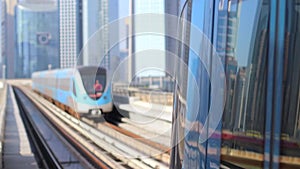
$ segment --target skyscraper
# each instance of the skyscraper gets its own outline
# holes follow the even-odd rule
[[[233,124],[234,125],[233,128],[234,130],[238,130],[244,128],[243,123],[244,125],[244,117],[243,108],[245,96],[245,90],[246,72],[246,67],[239,67],[236,77],[236,81],[235,82],[233,98],[232,109],[232,115],[234,116],[235,120]]]
[[[287,14],[289,18],[286,25],[286,32],[285,43],[286,47],[285,50],[284,63],[281,63],[284,65],[285,69],[283,80],[284,93],[283,96],[284,99],[282,111],[282,126],[282,133],[287,134],[291,137],[299,140],[300,136],[300,87],[299,89],[300,83],[300,66],[299,68],[300,59],[299,55],[300,53],[300,49],[298,46],[300,41],[299,30],[300,22],[296,19],[300,17],[299,7],[300,7],[299,1],[288,1],[288,10]]]
[[[176,19],[173,18],[178,17],[179,17],[179,0],[165,0],[165,11],[166,15],[165,20],[165,27],[166,35],[176,35],[177,31],[178,33],[177,27]],[[165,64],[166,62],[165,68],[167,73],[173,74],[175,65],[173,57],[176,55],[177,55],[178,51],[176,43],[177,43],[175,38],[174,40],[172,37],[165,37],[166,57],[166,59]]]
[[[111,70],[115,70],[119,63],[118,62],[120,56],[119,33],[119,21],[117,21],[118,25],[109,28],[108,33],[108,39],[109,39],[108,43],[110,47],[108,57],[108,61],[105,62],[109,63],[108,66]],[[119,0],[108,0],[108,21],[111,25],[115,25],[117,19],[119,19]],[[115,44],[113,44],[117,41],[119,43]]]
[[[17,4],[17,0],[6,0],[6,23],[5,21],[6,29],[6,64],[7,78],[14,78],[15,70],[14,60],[15,54],[14,55],[15,49],[14,51],[15,47],[15,19],[14,15],[15,15],[14,9],[16,4]]]
[[[83,61],[83,65],[92,65],[97,64],[97,61],[94,59],[97,58],[98,53],[97,50],[98,49],[97,45],[100,45],[93,41],[92,36],[93,35],[98,32],[98,31],[100,27],[99,18],[101,3],[100,5],[101,0],[91,0],[87,1],[83,1],[82,4],[83,19],[82,21],[83,25],[82,29],[83,41],[83,49],[84,51],[80,57],[82,57]]]
[[[89,39],[99,28],[99,16],[100,4],[100,0],[91,0],[87,1],[83,1],[82,4],[82,13],[83,35],[83,45],[85,45]]]
[[[253,34],[251,42],[253,46],[250,51],[250,59],[247,66],[246,73],[247,79],[246,77],[245,92],[246,96],[245,100],[244,111],[245,115],[244,126],[246,130],[254,130],[259,132],[263,134],[265,126],[263,125],[265,120],[266,104],[266,97],[267,73],[266,75],[267,70],[268,40],[268,25],[265,19],[269,17],[269,5],[268,1],[264,0],[264,1],[260,2],[261,10],[258,16],[255,24],[256,30]]]
[[[227,86],[226,95],[226,102],[223,117],[223,129],[228,129],[232,130],[234,126],[235,120],[235,111],[233,111],[234,107],[234,94],[237,83],[236,82],[237,71],[239,66],[237,60],[237,35],[238,29],[239,13],[241,6],[241,1],[236,0],[232,1],[225,2],[221,0],[218,5],[217,30],[218,32],[216,36],[216,50],[225,65],[226,81],[226,88]]]
[[[82,47],[82,1],[80,0],[59,0],[59,18],[60,46],[60,67],[63,68],[67,68],[76,66],[78,64],[76,63],[81,64],[82,62],[81,60],[77,60],[77,56],[78,57]]]
[[[109,30],[109,24],[114,20],[118,19],[118,0],[93,0],[89,1],[83,1],[83,40],[84,46],[82,55],[83,59],[83,65],[99,65],[103,66],[109,69],[111,66],[111,57],[119,55],[119,48],[117,44],[113,49],[109,49],[110,43],[113,38],[118,38],[118,28],[113,28],[113,30]],[[105,56],[101,56],[105,50],[109,52]]]
[[[226,84],[227,90],[226,95],[227,93],[227,98],[224,111],[225,111],[223,118],[223,128],[227,128],[232,129],[233,126],[235,121],[235,116],[233,110],[234,102],[233,104],[234,96],[234,91],[236,83],[236,79],[238,64],[236,59],[234,58],[236,57],[228,56],[226,58],[226,68],[225,66],[226,72]]]
[[[6,30],[5,22],[6,18],[6,5],[4,0],[1,0],[0,3],[0,74],[1,76],[5,76],[2,71],[5,71],[2,69],[6,62]]]
[[[30,1],[25,1],[19,2],[16,8],[16,12],[15,16],[16,20],[16,30],[15,34],[16,36],[15,67],[16,65],[15,74],[15,78],[30,78],[32,73],[35,71],[46,70],[50,64],[52,68],[59,68],[59,43],[57,5],[52,1],[38,0]]]

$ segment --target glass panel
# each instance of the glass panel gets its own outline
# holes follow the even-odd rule
[[[285,44],[284,63],[278,63],[284,65],[283,80],[283,97],[282,118],[281,141],[281,153],[284,157],[283,163],[291,163],[290,160],[295,161],[290,158],[297,157],[299,166],[300,157],[300,118],[299,114],[300,102],[300,59],[299,54],[300,56],[300,19],[300,0],[290,0],[286,1],[287,13],[286,13],[285,36]]]
[[[240,1],[234,0],[225,2],[221,0],[219,2],[218,16],[216,16],[217,22],[217,44],[216,49],[220,56],[224,60],[226,76],[226,100],[223,117],[222,130],[222,160],[235,164],[239,166],[249,168],[262,166],[261,162],[264,151],[264,133],[266,109],[267,68],[269,29],[268,25],[270,12],[268,0],[258,0]]]
[[[187,0],[180,0],[180,17],[179,36],[180,42],[178,42],[178,48],[179,46],[178,52],[179,60],[184,63],[176,63],[178,68],[179,69],[175,69],[177,82],[175,91],[174,96],[174,109],[172,119],[173,117],[172,124],[172,148],[171,157],[170,168],[182,168],[184,157],[184,130],[185,124],[186,106],[186,94],[187,88],[186,90],[187,82],[187,70],[186,66],[188,63],[189,49],[186,45],[189,41],[189,35],[190,25],[189,21],[191,16],[191,1]],[[187,42],[185,44],[181,42]]]

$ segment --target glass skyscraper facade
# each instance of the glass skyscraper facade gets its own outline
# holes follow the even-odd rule
[[[58,18],[57,7],[54,2],[19,2],[15,9],[16,13],[15,17],[16,21],[15,28],[16,43],[15,52],[15,78],[30,78],[33,71],[47,70],[49,64],[53,68],[59,68],[59,51]]]
[[[59,46],[60,52],[60,67],[63,68],[68,68],[76,66],[77,64],[81,65],[82,63],[82,58],[79,58],[81,60],[77,60],[82,47],[82,0],[59,0],[58,7],[59,5],[59,26],[60,48]]]

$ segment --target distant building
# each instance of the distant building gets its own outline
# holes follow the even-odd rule
[[[82,26],[83,44],[83,48],[84,52],[83,53],[80,57],[82,57],[83,61],[83,65],[92,65],[97,64],[97,62],[96,58],[100,56],[97,55],[99,55],[97,51],[98,47],[97,46],[101,45],[93,42],[92,35],[94,35],[98,31],[100,27],[100,22],[99,24],[100,18],[100,13],[101,3],[100,5],[101,0],[87,0],[89,1],[84,0],[83,2],[82,0],[82,14],[83,18],[82,20],[83,28]]]
[[[236,82],[238,67],[238,63],[236,58],[237,56],[236,52],[237,42],[238,23],[239,17],[239,12],[241,7],[241,3],[239,2],[235,5],[231,6],[231,3],[222,3],[220,2],[218,10],[217,23],[217,30],[216,51],[221,58],[223,62],[226,66],[225,65],[226,81],[226,102],[224,110],[223,119],[223,123],[222,125],[223,129],[228,129],[232,130],[235,124],[235,120],[234,101],[234,94],[237,83]]]
[[[265,129],[266,100],[267,70],[268,42],[268,23],[265,19],[269,17],[269,2],[265,0],[261,2],[261,10],[254,25],[256,32],[254,32],[252,37],[251,44],[250,57],[249,62],[247,66],[246,73],[245,96],[246,96],[244,108],[245,118],[243,126],[245,130],[252,130],[257,131],[263,134]]]
[[[15,67],[15,78],[30,78],[33,71],[47,70],[49,64],[53,68],[59,68],[59,40],[58,29],[59,31],[58,22],[57,7],[55,3],[50,1],[46,2],[45,1],[33,2],[23,2],[25,1],[19,3],[16,7],[16,13],[15,17],[16,21],[16,29],[15,36],[16,34]]]
[[[118,0],[92,0],[88,1],[83,1],[83,42],[84,46],[83,51],[83,65],[100,65],[109,69],[111,68],[112,61],[111,57],[119,57],[119,49],[118,45],[110,49],[111,43],[112,40],[117,41],[118,39],[118,27],[112,29],[114,30],[109,30],[108,25],[113,21],[118,19]],[[104,51],[108,51],[105,56],[102,56]]]
[[[86,44],[89,39],[92,35],[97,32],[100,26],[99,21],[99,20],[100,0],[90,0],[88,1],[83,1],[82,4],[82,14],[83,34],[83,44]]]
[[[239,67],[237,74],[234,88],[234,92],[232,104],[232,115],[234,119],[233,124],[233,129],[236,131],[244,128],[245,120],[244,108],[245,94],[245,90],[246,72],[246,67]]]
[[[166,13],[165,22],[165,29],[166,35],[176,35],[178,31],[177,28],[177,20],[174,18],[179,17],[179,0],[165,0],[165,15]],[[170,74],[170,75],[174,75],[175,61],[175,60],[179,58],[173,58],[178,56],[178,48],[177,40],[171,37],[166,36],[165,39],[166,56],[165,65],[166,72]]]
[[[6,70],[7,78],[14,78],[15,74],[15,66],[14,62],[15,54],[15,7],[17,3],[17,0],[6,0],[6,19],[5,23],[6,29]]]
[[[299,31],[300,23],[295,20],[300,17],[299,10],[298,10],[300,6],[299,1],[288,1],[288,6],[289,6],[287,14],[287,18],[285,41],[285,46],[284,64],[283,62],[285,73],[284,71],[283,84],[283,94],[282,117],[282,132],[283,134],[287,134],[290,137],[296,138],[298,141],[300,138],[300,65],[299,67],[300,59],[300,49],[298,45],[300,41]]]
[[[77,60],[78,57],[82,48],[82,1],[80,0],[59,0],[59,22],[60,44],[60,67],[63,68],[67,68],[76,66],[77,64],[81,65],[82,63],[82,58],[78,58],[81,60]]]
[[[234,126],[235,120],[235,116],[233,111],[234,101],[233,103],[234,97],[235,92],[234,94],[236,84],[236,80],[238,65],[237,60],[234,58],[236,57],[228,56],[226,58],[226,68],[225,66],[226,74],[226,85],[227,89],[226,94],[226,102],[224,110],[225,112],[223,116],[223,128],[230,129]]]
[[[119,22],[117,25],[115,24],[119,18],[119,0],[108,0],[108,22],[112,25],[116,25],[116,26],[112,28],[110,27],[108,30],[108,37],[109,41],[108,43],[110,47],[108,55],[108,59],[105,63],[109,63],[108,66],[112,71],[116,69],[116,67],[120,63],[115,61],[120,57],[120,49],[119,40],[120,42],[119,35]]]
[[[6,19],[6,4],[4,0],[1,0],[0,3],[0,35],[0,77],[6,76],[4,75],[7,73],[3,74],[3,69],[2,69],[5,64],[6,66],[6,27],[5,23]]]

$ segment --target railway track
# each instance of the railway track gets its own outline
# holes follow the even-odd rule
[[[38,156],[38,160],[43,168],[58,168],[56,169],[62,168],[58,160],[53,153],[48,145],[43,138],[43,137],[40,133],[37,126],[34,123],[32,119],[28,114],[26,109],[22,101],[21,101],[19,95],[18,97],[16,92],[16,99],[19,109],[21,115],[28,134],[33,145],[36,153],[34,153]]]
[[[17,87],[15,90],[18,104],[27,128],[30,129],[29,134],[34,142],[34,146],[39,158],[42,168],[64,168],[65,165],[77,165],[81,162],[82,168],[135,168],[168,168],[170,157],[170,148],[154,142],[139,135],[116,125],[118,123],[109,123],[100,118],[85,117],[83,116],[80,120],[63,111],[42,97],[24,87]],[[28,108],[29,102],[31,102],[43,115],[47,120],[60,135],[60,139],[64,141],[67,146],[78,159],[79,160],[64,161],[54,155],[56,154],[52,152],[51,147],[47,146],[47,140],[44,139],[35,123],[30,112],[33,112],[33,108]],[[221,168],[233,168],[238,167],[226,161],[222,161]],[[223,154],[222,160],[226,159]]]
[[[34,151],[37,157],[38,162],[42,168],[51,168],[51,169],[68,167],[75,168],[109,168],[104,163],[99,160],[95,160],[85,157],[91,157],[88,153],[84,153],[80,147],[76,145],[76,142],[71,142],[66,134],[57,128],[56,124],[55,124],[50,120],[45,118],[42,113],[20,89],[14,88],[14,91],[20,112],[27,131],[29,133],[30,139],[34,146]]]
[[[169,152],[164,149],[160,149],[152,145],[148,142],[144,140],[137,140],[135,136],[122,130],[116,128],[118,127],[105,123],[93,123],[91,120],[83,119],[83,121],[77,119],[71,116],[67,113],[61,110],[43,98],[24,87],[18,87],[39,109],[49,121],[54,124],[56,129],[61,129],[61,133],[66,136],[67,140],[73,144],[82,153],[90,153],[87,159],[94,160],[93,165],[97,164],[97,160],[103,163],[103,165],[109,168],[168,168],[169,158]]]

